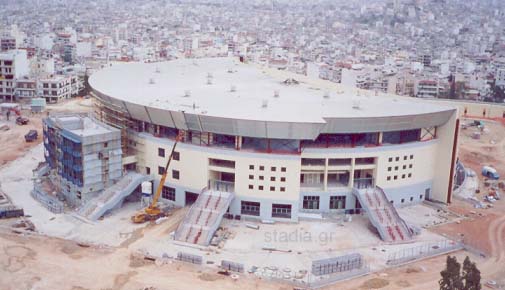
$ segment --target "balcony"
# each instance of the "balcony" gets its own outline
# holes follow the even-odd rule
[[[354,188],[359,189],[363,189],[370,188],[375,186],[374,179],[375,178],[355,178],[354,181]]]
[[[225,181],[217,180],[209,180],[208,185],[209,189],[217,191],[234,193],[235,191],[234,186],[234,182]]]

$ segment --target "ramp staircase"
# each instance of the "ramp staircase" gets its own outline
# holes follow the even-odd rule
[[[382,240],[387,241],[385,242],[399,243],[408,241],[412,239],[413,233],[402,218],[401,218],[393,205],[389,201],[384,192],[380,187],[379,186],[362,189],[354,189],[354,193],[365,210],[373,226],[377,229]]]
[[[204,188],[195,202],[192,206],[175,232],[175,240],[193,244],[206,246],[209,245],[214,234],[218,228],[221,222],[223,217],[231,203],[234,197],[234,193],[214,190]]]
[[[106,189],[100,194],[83,205],[78,211],[78,215],[92,221],[96,221],[108,211],[121,205],[124,199],[128,196],[144,181],[151,181],[153,177],[133,172],[129,172],[120,179],[120,180],[110,187]]]

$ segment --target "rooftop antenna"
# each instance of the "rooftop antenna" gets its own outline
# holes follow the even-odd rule
[[[207,84],[210,85],[212,84],[213,77],[212,73],[208,73],[207,76]]]
[[[353,103],[352,108],[355,109],[360,109],[360,101],[358,100],[353,100]]]
[[[262,101],[262,108],[267,108],[268,106],[268,100],[264,99]]]

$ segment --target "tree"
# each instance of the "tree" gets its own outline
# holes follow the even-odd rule
[[[440,273],[442,277],[439,281],[440,290],[459,290],[463,289],[463,284],[460,272],[461,266],[457,261],[456,257],[448,256],[446,262],[446,268]]]
[[[466,290],[480,290],[481,286],[480,282],[481,278],[480,272],[477,268],[476,264],[475,263],[470,261],[469,257],[467,256],[464,261],[462,271],[462,279],[464,283],[464,285],[463,289]]]

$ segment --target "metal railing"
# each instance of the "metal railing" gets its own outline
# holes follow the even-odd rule
[[[210,179],[208,183],[208,188],[212,190],[224,192],[228,192],[232,193],[235,192],[234,183],[234,182],[223,181],[219,180],[214,180]]]
[[[374,178],[356,178],[353,180],[354,184],[354,188],[359,189],[364,189],[374,187]]]
[[[417,246],[400,250],[389,255],[388,259],[386,264],[391,266],[395,265],[399,265],[405,263],[417,260],[423,258],[429,257],[463,249],[463,244],[450,240],[443,240],[443,241],[427,243],[422,245]]]

